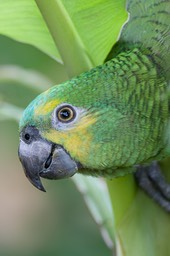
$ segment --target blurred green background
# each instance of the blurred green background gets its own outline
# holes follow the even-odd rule
[[[101,237],[98,226],[94,222],[86,207],[82,197],[77,190],[71,179],[58,181],[42,181],[48,193],[43,193],[37,190],[29,183],[24,175],[23,171],[18,159],[17,150],[19,138],[18,129],[18,124],[14,121],[0,120],[0,206],[0,256],[25,256],[27,255],[32,256],[59,255],[64,256],[66,255],[83,256],[87,255],[92,256],[108,256],[112,254],[106,246]],[[0,35],[0,72],[3,65],[16,65],[28,70],[33,69],[45,75],[52,81],[51,85],[56,84],[67,79],[67,76],[62,65],[58,64],[47,56],[29,45],[19,43]],[[27,105],[38,93],[37,89],[31,90],[21,84],[9,81],[0,77],[0,99],[11,103],[15,103],[17,106],[25,108]]]

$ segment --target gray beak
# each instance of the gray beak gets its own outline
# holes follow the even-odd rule
[[[78,163],[76,163],[64,149],[62,146],[52,143],[42,138],[39,132],[36,128],[32,126],[27,126],[29,127],[24,128],[20,135],[20,141],[19,148],[18,152],[19,158],[21,162],[26,176],[33,185],[40,190],[45,191],[45,190],[39,177],[50,179],[60,179],[70,177],[74,175],[78,169]]]

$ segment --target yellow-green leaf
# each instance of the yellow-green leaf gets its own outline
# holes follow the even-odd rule
[[[32,45],[49,55],[61,63],[61,59],[57,49],[53,40],[44,21],[34,0],[0,0],[0,34],[10,37],[18,41]]]

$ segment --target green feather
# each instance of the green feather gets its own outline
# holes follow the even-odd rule
[[[147,1],[143,0],[127,0],[127,10],[129,13],[129,19],[123,28],[119,41],[112,49],[107,59],[109,59],[116,55],[118,51],[119,52],[125,49],[132,49],[135,45],[147,51],[147,55],[151,55],[151,58],[157,57],[157,65],[161,65],[169,80],[170,78],[170,4],[169,0],[151,0]]]

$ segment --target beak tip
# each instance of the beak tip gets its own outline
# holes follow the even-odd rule
[[[36,186],[36,188],[43,192],[46,192],[45,188],[41,185],[42,186]]]
[[[28,179],[32,184],[32,185],[41,191],[46,192],[46,191],[43,185],[42,184],[41,180],[40,180],[39,176],[35,178],[29,177],[27,174],[26,176]]]

